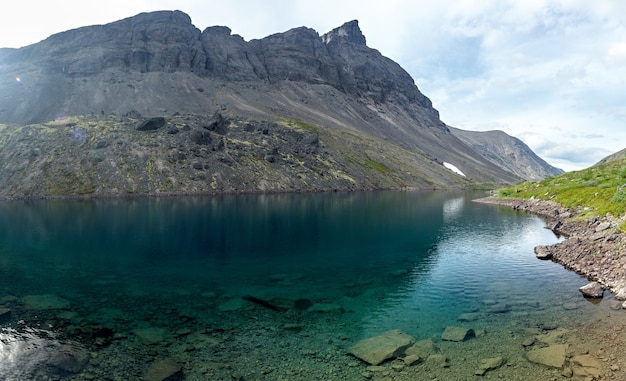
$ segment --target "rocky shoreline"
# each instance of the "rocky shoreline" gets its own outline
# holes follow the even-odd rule
[[[548,228],[558,235],[567,238],[556,244],[545,246],[539,246],[535,248],[538,258],[549,259],[602,285],[604,289],[609,290],[618,300],[626,300],[626,237],[618,231],[618,227],[623,221],[624,217],[620,218],[611,215],[597,216],[584,220],[577,217],[581,210],[575,210],[567,208],[555,202],[531,198],[527,200],[489,197],[473,200],[477,202],[505,206],[517,210],[538,215],[546,220]]]

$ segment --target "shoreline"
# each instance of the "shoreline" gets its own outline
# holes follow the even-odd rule
[[[556,202],[537,199],[507,199],[490,196],[472,201],[508,207],[523,212],[534,214],[546,220],[546,227],[559,236],[566,237],[563,241],[550,245],[540,245],[535,248],[536,253],[541,252],[544,257],[562,265],[567,269],[584,276],[591,281],[595,281],[601,284],[604,289],[609,291],[620,301],[626,300],[626,254],[626,236],[618,231],[617,227],[623,220],[610,215],[593,217],[586,220],[577,219],[578,211],[564,207]]]

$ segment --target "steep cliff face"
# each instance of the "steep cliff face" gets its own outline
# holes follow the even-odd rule
[[[408,168],[397,174],[397,185],[423,187],[425,183],[409,181],[406,172],[439,172],[444,163],[452,163],[468,177],[459,182],[458,175],[446,170],[435,176],[436,187],[510,183],[521,180],[518,176],[496,165],[456,137],[440,119],[429,99],[420,92],[407,72],[396,63],[368,47],[356,21],[349,22],[321,36],[314,30],[302,27],[248,42],[224,26],[209,27],[202,32],[192,25],[189,16],[179,11],[162,11],[142,14],[109,24],[85,27],[57,34],[39,43],[19,49],[0,49],[0,123],[25,125],[46,122],[69,116],[133,118],[137,121],[143,117],[207,116],[219,112],[234,120],[263,121],[296,121],[328,132],[327,138],[334,139],[342,136],[358,136],[380,151],[384,145],[390,156],[399,157],[410,151],[418,159]],[[368,161],[362,154],[353,160]]]

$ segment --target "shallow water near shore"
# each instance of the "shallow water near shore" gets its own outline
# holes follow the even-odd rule
[[[608,294],[601,302],[586,301],[577,290],[588,281],[552,262],[536,260],[533,247],[559,241],[539,218],[499,207],[471,202],[482,194],[467,192],[367,192],[357,193],[223,196],[104,200],[47,200],[0,202],[0,311],[10,309],[10,315],[0,315],[0,367],[5,380],[119,380],[150,379],[155,364],[176,363],[186,380],[201,380],[418,379],[461,380],[473,378],[483,359],[501,357],[505,364],[488,372],[485,376],[511,380],[543,380],[561,376],[562,370],[527,361],[527,351],[547,345],[535,338],[559,331],[558,344],[568,344],[568,355],[591,354],[602,363],[601,375],[607,379],[623,377],[624,361],[618,350],[625,313]],[[432,339],[445,364],[424,360],[411,366],[395,359],[375,369],[346,353],[358,341],[398,328],[417,340]],[[442,341],[441,334],[449,325],[470,328],[477,334],[463,342]]]

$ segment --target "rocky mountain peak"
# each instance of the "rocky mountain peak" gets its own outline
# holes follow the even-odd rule
[[[366,45],[366,38],[362,33],[360,29],[358,24],[358,20],[352,20],[333,30],[327,33],[322,36],[322,41],[327,44],[338,41],[343,41],[359,45]]]

